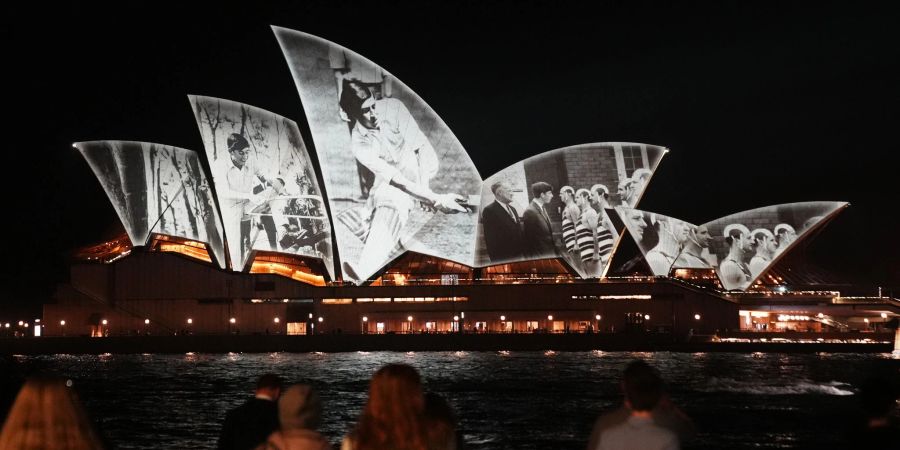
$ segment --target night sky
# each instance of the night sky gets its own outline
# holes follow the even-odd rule
[[[8,249],[0,300],[8,305],[37,304],[67,277],[68,254],[80,246],[99,242],[119,230],[118,219],[90,168],[70,144],[82,140],[117,139],[157,142],[204,152],[186,95],[200,94],[240,101],[284,115],[306,127],[299,97],[270,25],[296,29],[326,38],[364,55],[409,85],[443,118],[467,150],[484,178],[519,160],[555,148],[588,142],[629,141],[661,145],[670,148],[638,207],[697,223],[765,205],[812,200],[849,201],[852,205],[827,226],[810,247],[808,257],[818,265],[871,285],[900,287],[897,154],[900,119],[900,17],[885,10],[847,3],[684,2],[691,5],[622,1],[581,9],[551,3],[465,2],[457,4],[309,1],[279,7],[211,2],[209,8],[176,6],[155,2],[145,7],[44,6],[35,11],[9,10],[2,29],[6,96],[4,141],[8,157],[2,186],[7,195],[3,228]]]

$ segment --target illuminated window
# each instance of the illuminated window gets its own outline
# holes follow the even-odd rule
[[[333,299],[322,299],[322,304],[352,304],[352,298],[335,298]]]
[[[306,329],[306,323],[300,322],[287,322],[287,335],[303,335],[307,334]]]

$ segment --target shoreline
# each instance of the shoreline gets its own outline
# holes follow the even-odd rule
[[[100,354],[175,353],[225,353],[322,352],[331,353],[361,351],[592,351],[676,352],[795,353],[889,353],[894,350],[893,337],[885,334],[871,335],[873,343],[838,342],[714,342],[703,336],[703,341],[675,342],[671,335],[659,334],[396,334],[370,335],[324,334],[307,336],[267,335],[200,335],[178,336],[118,336],[98,338],[78,337],[0,338],[0,355]],[[803,339],[814,340],[820,337],[814,333],[805,335]]]

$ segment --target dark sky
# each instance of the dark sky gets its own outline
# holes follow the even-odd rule
[[[3,223],[7,266],[0,301],[17,302],[47,296],[66,275],[67,253],[78,246],[98,242],[117,228],[118,219],[90,169],[70,144],[81,140],[118,139],[158,142],[204,152],[186,95],[199,94],[238,100],[304,122],[302,107],[287,66],[269,25],[277,25],[318,35],[355,50],[390,71],[424,98],[452,129],[485,177],[519,160],[558,147],[597,141],[632,141],[661,145],[669,148],[639,207],[699,224],[741,210],[773,204],[813,200],[848,200],[852,205],[819,235],[808,255],[818,264],[876,284],[900,286],[897,198],[899,193],[896,165],[900,119],[900,17],[875,7],[845,3],[687,2],[653,3],[633,1],[597,3],[589,9],[561,6],[556,2],[463,2],[455,4],[420,2],[404,4],[294,1],[285,6],[211,3],[209,8],[166,5],[160,2],[123,7],[65,6],[10,11],[2,30],[7,103],[5,140],[8,159],[2,186],[9,198]]]

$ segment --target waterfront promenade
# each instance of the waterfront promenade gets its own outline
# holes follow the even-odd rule
[[[80,354],[179,353],[193,352],[212,353],[235,352],[253,353],[268,352],[423,351],[588,351],[592,350],[615,351],[728,352],[777,352],[880,353],[894,350],[895,333],[742,333],[738,332],[719,337],[707,336],[695,336],[688,340],[675,340],[671,335],[643,333],[551,334],[456,333],[440,334],[389,334],[369,335],[329,334],[302,336],[272,335],[204,335],[148,336],[0,338],[0,354],[36,355],[41,354]]]

